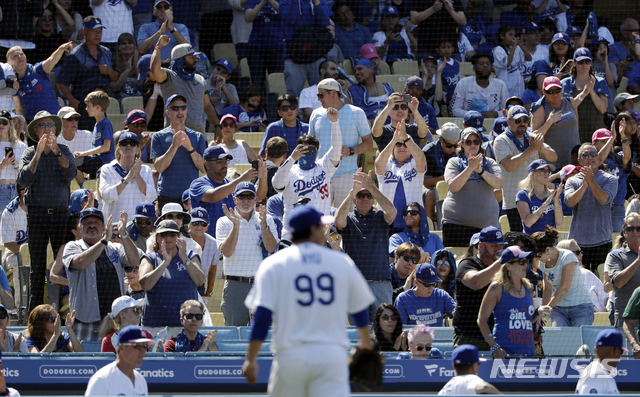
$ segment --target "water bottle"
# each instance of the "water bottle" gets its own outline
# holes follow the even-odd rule
[[[169,331],[169,326],[164,327],[166,328],[160,330],[156,335],[157,340],[152,350],[152,352],[158,352],[161,347],[163,346],[164,342],[167,338]]]

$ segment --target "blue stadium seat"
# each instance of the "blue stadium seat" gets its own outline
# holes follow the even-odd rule
[[[101,352],[101,341],[81,341],[82,344],[84,352]]]
[[[434,341],[448,341],[452,342],[453,327],[433,327],[432,329],[434,332]],[[443,351],[444,352],[445,351],[441,349],[441,351]],[[451,350],[453,349],[448,349]]]
[[[447,342],[443,341],[435,341],[434,340],[433,345],[434,348],[438,348],[444,356],[445,352],[452,351],[453,349],[453,342],[451,341]]]
[[[347,336],[349,340],[359,340],[359,337],[357,329],[355,326],[349,326],[347,329]]]
[[[244,327],[238,327],[239,330],[240,340],[244,341],[248,341],[250,340],[251,332],[251,327],[246,326]],[[273,333],[273,329],[274,328],[270,327],[267,334],[265,338],[265,341],[270,341],[272,338]]]
[[[588,345],[592,354],[594,354],[595,341],[598,334],[602,331],[606,329],[612,329],[612,326],[595,326],[591,325],[589,326],[584,326],[580,327],[581,331],[582,343]],[[625,336],[623,330],[619,330],[622,334],[625,347],[631,351],[631,349]]]
[[[577,327],[549,327],[544,329],[545,333],[542,335],[543,339],[543,344],[542,344],[545,355],[556,356],[574,356],[579,348],[583,343],[581,330]]]
[[[239,332],[238,331],[238,327],[202,327],[199,332],[204,335],[211,331],[216,330],[218,331],[216,341],[225,341],[230,340],[228,341],[240,340]]]
[[[184,353],[166,352],[147,352],[146,356],[145,354],[145,359],[153,358],[157,359],[178,360],[185,360],[186,358]]]
[[[247,350],[248,342],[244,341],[227,341],[223,342],[216,342],[218,348],[221,352],[232,353],[240,353],[244,354]],[[270,342],[266,342],[262,344],[260,351],[262,353],[268,353],[270,348]]]

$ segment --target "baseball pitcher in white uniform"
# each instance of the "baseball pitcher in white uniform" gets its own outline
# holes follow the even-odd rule
[[[325,247],[324,225],[331,223],[333,219],[309,205],[296,207],[289,218],[289,227],[294,245],[278,252],[264,260],[258,269],[253,286],[245,301],[246,306],[255,313],[253,326],[243,372],[249,383],[255,383],[258,373],[257,356],[273,319],[273,334],[270,347],[275,356],[271,369],[268,388],[268,393],[273,396],[348,396],[350,392],[348,377],[348,349],[350,345],[347,335],[347,315],[351,315],[352,321],[356,324],[360,340],[359,347],[363,349],[373,349],[369,334],[369,322],[368,307],[375,299],[366,281],[352,260],[346,255]]]
[[[576,394],[620,394],[615,379],[618,363],[623,351],[629,351],[623,347],[623,338],[621,333],[613,329],[607,329],[600,332],[596,337],[595,350],[596,359],[581,372],[581,377],[576,386]]]
[[[457,375],[444,385],[437,395],[501,394],[497,388],[484,380],[477,375],[480,361],[487,361],[479,358],[479,352],[476,346],[466,344],[459,346],[453,350],[452,358],[453,368]]]

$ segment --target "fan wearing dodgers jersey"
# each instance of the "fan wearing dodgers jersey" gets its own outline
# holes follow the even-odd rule
[[[320,144],[316,137],[309,135],[304,135],[298,138],[297,145],[292,154],[281,166],[272,179],[272,185],[283,197],[284,212],[283,221],[285,227],[282,234],[283,238],[289,239],[288,220],[295,203],[304,198],[309,198],[311,204],[326,215],[330,215],[331,201],[331,179],[340,163],[342,143],[341,127],[338,121],[338,110],[334,108],[327,108],[327,116],[331,124],[331,147],[319,160],[317,156]]]
[[[290,214],[288,227],[292,234],[293,245],[265,259],[258,269],[253,286],[244,304],[255,313],[254,321],[243,372],[249,383],[255,383],[258,375],[257,357],[272,322],[274,331],[271,343],[274,358],[269,379],[268,392],[271,396],[350,396],[348,376],[347,351],[350,345],[346,331],[346,319],[349,314],[357,328],[361,349],[373,349],[369,334],[369,322],[368,307],[375,300],[366,281],[352,260],[347,255],[325,248],[324,225],[333,222],[333,217],[326,216],[311,206],[299,206]]]

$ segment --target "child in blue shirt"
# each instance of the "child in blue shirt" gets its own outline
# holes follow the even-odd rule
[[[88,115],[95,118],[96,122],[93,132],[94,139],[92,149],[86,151],[73,153],[75,158],[82,157],[86,157],[83,162],[78,168],[82,172],[90,174],[93,179],[101,166],[115,160],[115,149],[113,136],[114,134],[113,127],[109,119],[107,119],[105,113],[108,108],[110,103],[108,94],[101,91],[95,91],[88,94],[85,100]]]
[[[439,43],[436,52],[440,55],[440,59],[438,59],[438,68],[436,74],[436,88],[440,83],[442,87],[442,98],[438,98],[436,93],[436,100],[443,100],[445,104],[449,105],[457,84],[461,77],[459,63],[451,57],[456,47],[457,43],[448,38],[442,38]]]

